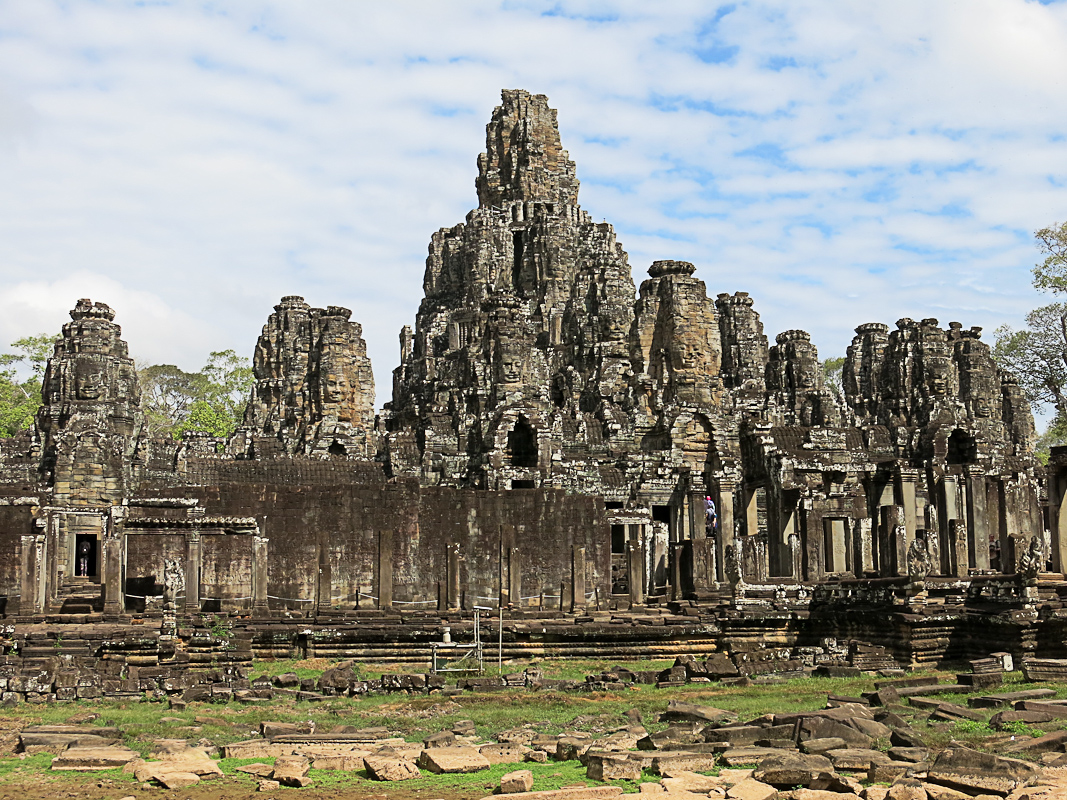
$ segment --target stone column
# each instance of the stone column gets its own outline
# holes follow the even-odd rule
[[[584,612],[586,604],[585,558],[587,550],[583,547],[572,546],[571,563],[571,576],[572,598],[571,610],[576,613]]]
[[[508,549],[508,595],[509,603],[516,607],[522,606],[521,583],[521,562],[519,548],[513,546]]]
[[[1054,567],[1058,572],[1067,573],[1067,504],[1067,493],[1063,492],[1062,481],[1058,481],[1058,495],[1052,495],[1050,490],[1050,507],[1053,511],[1050,522],[1053,535],[1053,551]]]
[[[447,568],[446,582],[447,588],[446,599],[448,609],[458,608],[460,603],[459,544],[448,544],[446,548]]]
[[[698,592],[709,589],[711,583],[714,579],[714,556],[709,553],[708,545],[710,541],[707,534],[704,500],[702,493],[694,492],[689,495],[689,512],[688,517],[692,543],[692,580],[694,590]]]
[[[990,529],[987,511],[986,478],[980,471],[967,467],[966,472],[966,481],[970,535],[968,545],[971,564],[979,570],[986,570],[990,569],[989,550],[989,537]]]
[[[629,589],[630,601],[632,605],[639,605],[644,603],[644,590],[643,583],[644,567],[643,548],[639,542],[632,539],[627,542],[627,550],[629,577]]]
[[[969,575],[968,564],[968,541],[966,525],[964,521],[959,519],[953,519],[950,524],[954,559],[954,576],[964,578]]]
[[[258,616],[268,616],[268,539],[257,530],[253,533],[252,548],[252,581],[253,615]],[[189,588],[187,584],[187,597],[188,599]]]
[[[902,576],[908,576],[907,552],[910,543],[908,538],[906,516],[906,511],[901,505],[885,506],[886,528],[888,533],[891,564],[889,575]]]
[[[41,573],[45,538],[45,533],[37,533],[25,534],[21,536],[21,594],[19,601],[18,614],[22,616],[29,616],[40,613],[43,609],[39,601],[39,595],[42,577]]]
[[[823,548],[823,524],[821,514],[815,513],[811,499],[804,499],[802,503],[804,540],[802,544],[804,556],[806,556],[806,570],[802,580],[809,581],[818,581],[823,579],[825,572],[824,566],[825,562],[822,552]]]
[[[916,503],[916,486],[919,476],[914,470],[900,469],[898,476],[900,505],[902,506],[904,515],[903,522],[906,533],[904,549],[906,553],[915,537],[917,526]]]
[[[202,557],[202,548],[201,529],[197,527],[188,531],[186,535],[185,576],[185,597],[183,609],[186,614],[197,614],[200,610],[200,572]],[[252,565],[254,586],[256,568],[256,553],[253,547],[253,561]]]
[[[733,481],[725,479],[719,482],[719,489],[717,501],[717,506],[719,517],[719,531],[717,561],[723,574],[719,575],[719,580],[727,580],[724,570],[726,547],[732,547],[736,549],[734,515],[734,492],[736,487]]]
[[[125,539],[124,524],[126,508],[122,506],[112,506],[105,524],[105,534],[103,542],[103,559],[105,579],[105,591],[104,616],[116,617],[125,611],[123,576],[123,566],[125,551]]]
[[[377,587],[378,607],[382,609],[391,608],[393,604],[393,529],[380,529],[378,539],[378,566],[377,573],[378,583]]]
[[[854,533],[853,539],[854,545],[854,570],[857,578],[862,577],[864,573],[874,571],[872,545],[873,539],[871,518],[864,517],[853,521]]]

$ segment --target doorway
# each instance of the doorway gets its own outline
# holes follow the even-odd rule
[[[99,540],[94,534],[75,534],[74,577],[86,577],[95,578],[99,576],[99,564],[98,560]]]

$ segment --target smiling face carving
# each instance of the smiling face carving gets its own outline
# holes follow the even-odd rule
[[[97,401],[104,397],[106,390],[104,374],[96,363],[82,359],[77,364],[75,370],[75,394],[78,400]]]

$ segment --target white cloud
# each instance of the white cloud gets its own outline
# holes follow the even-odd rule
[[[474,202],[474,163],[501,87],[548,93],[582,183],[582,203],[594,217],[614,222],[639,282],[652,259],[674,257],[695,261],[711,292],[750,290],[769,332],[806,327],[826,356],[842,352],[856,323],[931,315],[992,329],[1042,302],[1029,288],[1033,229],[1067,217],[1067,114],[1062,103],[1067,62],[1067,6],[1014,0],[887,0],[858,4],[835,0],[749,1],[718,9],[694,0],[653,5],[643,2],[341,2],[204,4],[17,0],[0,9],[0,276],[0,342],[58,326],[80,295],[114,305],[135,354],[195,369],[212,348],[250,353],[260,327],[281,294],[304,294],[313,305],[348,305],[362,324],[376,371],[379,404],[387,400],[399,326],[413,321],[431,231],[458,223]]]

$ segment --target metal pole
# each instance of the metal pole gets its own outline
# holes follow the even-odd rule
[[[498,641],[498,674],[502,674],[502,635],[503,613],[503,605],[501,605],[499,609]]]

